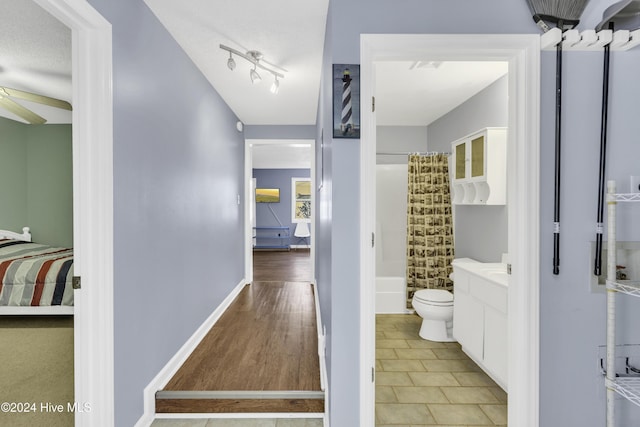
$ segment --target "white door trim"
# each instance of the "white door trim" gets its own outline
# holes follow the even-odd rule
[[[114,426],[113,274],[113,167],[112,50],[111,25],[84,0],[34,0],[42,7],[72,30],[73,119],[73,195],[74,235],[74,275],[82,277],[82,289],[74,291],[74,345],[75,399],[79,410],[75,411],[75,424],[79,426]]]
[[[371,113],[371,98],[374,93],[374,62],[385,60],[413,60],[417,58],[433,60],[501,60],[509,62],[509,111],[508,190],[509,212],[508,240],[512,270],[509,293],[509,396],[508,421],[510,426],[535,427],[539,425],[539,113],[540,58],[539,35],[491,35],[487,34],[451,35],[391,35],[361,35],[361,98],[362,111],[360,171],[361,257],[360,261],[361,329],[360,346],[361,362],[360,385],[360,425],[374,425],[375,390],[371,372],[375,364],[375,291],[370,284],[375,282],[375,252],[371,244],[371,236],[375,229],[375,115]]]

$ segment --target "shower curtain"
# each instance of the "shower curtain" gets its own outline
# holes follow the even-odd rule
[[[407,269],[406,273],[407,291],[407,308],[411,308],[411,301],[415,292],[421,289],[438,289],[451,290],[454,286],[448,275],[452,272],[451,262],[454,256],[454,248],[448,165],[448,156],[444,154],[434,154],[432,155],[410,155],[408,164],[407,227]]]

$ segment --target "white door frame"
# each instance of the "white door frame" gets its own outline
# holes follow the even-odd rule
[[[112,66],[112,52],[111,25],[84,0],[34,0],[42,7],[72,30],[73,122],[73,205],[74,227],[74,275],[82,277],[82,288],[74,292],[74,363],[75,401],[79,410],[75,410],[75,426],[114,426],[114,360],[113,323],[113,159]]]
[[[508,424],[523,427],[537,427],[539,423],[539,117],[540,56],[539,35],[491,35],[487,34],[451,35],[410,35],[361,35],[361,97],[362,111],[360,171],[361,247],[360,272],[360,322],[361,326],[360,347],[361,361],[360,384],[360,425],[374,425],[375,389],[371,373],[375,366],[375,289],[370,284],[375,282],[375,250],[371,244],[371,236],[375,229],[375,154],[376,122],[371,107],[375,87],[374,62],[388,60],[497,60],[509,62],[509,128],[508,167],[508,243],[512,268],[509,291],[509,344],[508,371],[509,383]]]
[[[251,185],[253,174],[253,145],[288,145],[294,141],[280,140],[258,139],[245,139],[245,172],[244,177],[245,189],[245,280],[249,283],[253,281],[253,227],[251,215],[251,205],[254,200],[254,195],[251,189]],[[316,192],[312,190],[311,195],[311,208],[310,231],[311,235],[310,242],[310,276],[309,281],[315,284],[315,278],[316,226]],[[303,139],[310,143],[310,168],[311,188],[314,190],[316,183],[315,147],[316,141],[312,139]]]

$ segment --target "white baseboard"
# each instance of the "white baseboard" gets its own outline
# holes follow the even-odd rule
[[[243,278],[222,302],[193,334],[155,377],[144,390],[144,412],[142,416],[135,425],[135,427],[149,427],[155,418],[155,393],[163,388],[174,375],[221,316],[240,292],[246,286],[247,282]]]

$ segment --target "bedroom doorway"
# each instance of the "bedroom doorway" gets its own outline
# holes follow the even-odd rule
[[[538,423],[539,322],[538,315],[539,302],[538,205],[539,164],[539,37],[533,35],[361,35],[362,138],[360,146],[361,230],[361,259],[360,263],[361,349],[360,420],[364,424],[373,424],[375,394],[374,381],[368,379],[375,364],[375,297],[372,287],[366,285],[375,281],[375,248],[371,247],[369,236],[375,231],[375,190],[376,116],[371,107],[375,89],[375,75],[374,62],[396,60],[443,61],[448,60],[480,60],[507,61],[509,65],[509,131],[512,144],[507,156],[509,189],[508,244],[513,272],[509,279],[510,287],[508,302],[510,316],[509,341],[509,424],[537,427]]]
[[[307,139],[270,140],[256,139],[246,139],[245,144],[245,177],[246,187],[245,210],[245,249],[246,253],[245,274],[246,281],[294,281],[313,282],[315,275],[315,247],[313,237],[315,233],[315,191],[314,141]]]
[[[75,425],[112,426],[114,421],[113,266],[113,160],[112,56],[111,24],[88,3],[75,0],[33,0],[40,6],[72,30],[73,116],[72,144],[73,160],[73,203],[74,265],[75,275],[81,277],[81,288],[74,292],[75,307],[74,312],[74,400],[81,405],[90,404],[91,410],[75,410]]]

